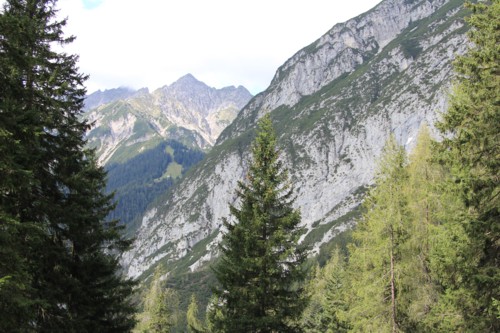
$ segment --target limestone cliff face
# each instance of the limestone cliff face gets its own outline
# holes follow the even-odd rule
[[[199,133],[208,144],[212,146],[224,128],[228,126],[234,119],[238,111],[242,109],[251,98],[251,94],[242,86],[236,87],[228,87],[220,89],[210,88],[205,84],[195,79],[192,75],[188,74],[177,81],[170,86],[166,86],[158,90],[153,93],[154,103],[168,120],[177,125]]]
[[[94,125],[88,136],[89,144],[97,149],[97,154],[101,163],[105,164],[111,161],[121,162],[141,151],[150,148],[163,139],[176,139],[190,146],[194,146],[202,149],[211,147],[223,129],[230,124],[237,114],[253,96],[243,87],[228,87],[220,89],[211,88],[188,74],[169,86],[165,86],[151,93],[146,88],[133,93],[127,90],[128,94],[120,98],[122,90],[118,89],[110,91],[110,102],[106,103],[107,92],[89,95],[89,100],[97,106],[85,114]]]
[[[259,102],[254,106],[262,110],[272,110],[282,105],[293,106],[303,97],[313,94],[336,79],[352,72],[361,65],[369,63],[372,58],[379,53],[404,30],[413,25],[418,25],[421,20],[428,17],[445,4],[448,0],[418,1],[385,0],[370,11],[346,22],[338,24],[320,38],[294,55],[278,69],[276,74],[269,87],[264,93]],[[247,108],[247,114],[252,110]]]
[[[386,0],[370,11],[345,23],[337,25],[315,42],[297,53],[279,68],[269,88],[252,99],[230,126],[223,131],[216,144],[205,160],[159,203],[151,207],[142,220],[135,247],[123,257],[129,276],[137,277],[159,261],[186,261],[191,269],[195,269],[214,255],[213,248],[220,236],[221,218],[229,216],[229,203],[234,203],[236,182],[244,177],[249,157],[248,151],[257,119],[270,112],[278,134],[282,157],[289,169],[296,188],[297,204],[302,213],[302,221],[308,231],[302,240],[313,245],[316,252],[322,244],[353,224],[349,214],[360,202],[365,188],[371,185],[377,159],[389,134],[393,132],[398,141],[411,149],[421,123],[434,124],[446,107],[452,74],[451,62],[457,54],[464,52],[466,45],[460,0]]]

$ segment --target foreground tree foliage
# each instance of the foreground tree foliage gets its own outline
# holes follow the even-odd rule
[[[344,279],[345,293],[337,293],[337,313],[347,313],[349,332],[500,332],[499,211],[499,175],[500,147],[498,125],[500,121],[500,72],[499,68],[500,40],[500,0],[468,5],[474,14],[467,20],[471,27],[469,37],[473,43],[466,55],[458,58],[456,62],[457,80],[449,109],[439,127],[445,137],[441,143],[432,142],[428,129],[423,128],[408,163],[404,162],[405,153],[390,140],[382,158],[380,171],[376,178],[376,186],[367,197],[365,204],[366,211],[355,232]],[[322,316],[321,328],[335,322]],[[316,313],[324,313],[330,304],[324,304]],[[325,279],[326,269],[320,279]],[[331,259],[329,265],[339,259]],[[326,273],[333,279],[334,273]]]
[[[463,269],[476,263],[471,255],[471,243],[459,218],[464,210],[464,204],[460,201],[457,190],[449,186],[449,170],[434,161],[429,131],[424,127],[419,135],[417,145],[407,161],[405,151],[391,138],[384,149],[374,187],[365,200],[365,213],[353,234],[354,242],[349,248],[349,262],[345,265],[335,253],[321,273],[319,281],[314,283],[316,289],[310,306],[314,304],[316,298],[324,300],[317,306],[316,313],[320,315],[321,321],[313,321],[312,331],[318,330],[318,322],[322,331],[371,332],[449,332],[466,331],[466,321],[462,311],[463,305],[473,301],[471,293],[463,283],[464,276]],[[337,281],[333,286],[323,281]],[[327,295],[334,295],[325,301]],[[326,314],[336,314],[329,318]],[[305,321],[306,326],[312,321]],[[337,329],[331,330],[333,324]]]
[[[247,182],[239,182],[237,194],[240,207],[231,206],[230,210],[236,222],[225,220],[224,225],[227,229],[220,248],[222,253],[220,261],[213,270],[221,286],[215,291],[217,301],[212,304],[212,316],[214,331],[231,332],[292,332],[299,331],[298,319],[306,304],[306,299],[303,292],[303,282],[305,275],[303,264],[306,257],[305,250],[297,245],[302,230],[299,226],[301,213],[293,208],[294,196],[287,172],[283,167],[276,149],[276,138],[269,115],[259,120],[259,129],[252,150],[253,159],[250,166]]]
[[[499,187],[500,143],[500,133],[499,129],[500,119],[500,0],[468,5],[474,14],[467,20],[472,29],[468,35],[473,44],[465,56],[459,57],[455,64],[458,77],[450,107],[439,127],[448,137],[441,146],[442,158],[451,168],[456,185],[460,190],[462,199],[467,209],[461,218],[475,250],[474,257],[478,259],[477,265],[464,271],[464,283],[472,290],[475,304],[471,304],[464,312],[470,330],[487,332],[500,331],[500,326],[498,302],[500,298],[500,191]]]
[[[353,235],[354,242],[349,249],[350,254],[351,284],[351,301],[349,311],[350,322],[354,331],[367,332],[399,332],[401,323],[404,319],[403,314],[398,305],[402,287],[401,282],[405,257],[403,251],[403,246],[409,235],[408,202],[404,192],[404,187],[408,180],[408,175],[406,169],[406,158],[404,149],[398,145],[392,136],[384,149],[374,187],[365,201],[366,213]]]
[[[133,308],[127,300],[132,290],[132,283],[119,277],[117,255],[130,245],[123,239],[116,221],[105,222],[105,218],[113,208],[111,196],[105,195],[105,171],[97,165],[93,152],[85,149],[84,134],[90,125],[80,119],[85,91],[82,84],[87,77],[77,72],[76,56],[54,51],[53,46],[69,44],[74,39],[64,37],[62,30],[67,21],[55,21],[55,0],[7,0],[0,15],[0,166],[2,174],[0,182],[0,332],[127,332],[133,325]]]

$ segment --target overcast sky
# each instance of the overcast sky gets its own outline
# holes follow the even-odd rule
[[[374,7],[381,0],[256,0],[248,1],[226,0],[59,0],[58,5],[61,17],[68,17],[68,24],[64,32],[77,36],[76,41],[65,50],[80,55],[79,70],[91,76],[87,83],[88,92],[125,86],[136,88],[148,87],[152,90],[171,83],[187,73],[193,74],[197,79],[217,88],[233,85],[242,85],[255,94],[267,88],[277,68],[300,49],[315,41],[337,23],[345,21]]]

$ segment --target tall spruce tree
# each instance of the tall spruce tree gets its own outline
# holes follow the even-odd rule
[[[22,240],[28,233],[32,239],[32,244],[37,242],[38,230],[32,223],[20,223],[19,218],[3,205],[0,205],[0,332],[12,332],[18,330],[25,330],[29,327],[27,323],[33,318],[32,313],[33,302],[30,288],[31,280],[27,255],[31,251]],[[27,185],[28,175],[19,169],[12,157],[14,152],[18,149],[19,144],[12,139],[12,134],[4,128],[0,128],[0,202],[5,202],[6,196],[18,186]],[[0,111],[0,124],[3,124],[3,112]],[[0,82],[4,82],[1,78]]]
[[[406,246],[406,255],[410,257],[405,268],[404,282],[407,289],[403,301],[409,319],[413,324],[408,331],[417,332],[467,332],[462,309],[474,303],[471,290],[463,284],[466,269],[477,265],[477,260],[474,256],[475,249],[465,231],[461,220],[464,210],[464,203],[460,200],[459,189],[449,184],[454,182],[450,175],[449,168],[442,165],[435,157],[435,151],[430,147],[436,147],[424,129],[419,135],[417,145],[410,156],[408,189],[406,192],[408,196],[412,215],[412,229],[410,238]]]
[[[298,241],[302,230],[299,226],[301,220],[299,211],[293,207],[294,199],[292,185],[288,178],[288,173],[281,163],[276,146],[277,141],[269,115],[261,118],[256,139],[252,147],[252,160],[246,182],[239,182],[236,194],[239,200],[239,207],[229,206],[235,221],[224,220],[224,225],[227,230],[220,245],[221,255],[220,261],[213,269],[220,285],[215,291],[217,298],[213,311],[218,312],[214,329],[225,332],[294,332],[299,331],[298,319],[306,304],[302,283],[305,277],[303,265],[306,255],[305,249],[299,246]]]
[[[458,76],[451,104],[440,127],[447,138],[443,141],[442,148],[444,159],[451,167],[456,186],[460,188],[467,210],[463,217],[464,226],[477,252],[472,258],[479,258],[477,264],[465,271],[465,283],[475,294],[476,305],[465,310],[464,314],[471,330],[478,332],[491,332],[500,330],[500,315],[497,304],[500,297],[500,190],[499,186],[500,142],[499,126],[500,122],[500,0],[494,0],[467,5],[474,13],[467,21],[471,28],[468,35],[472,45],[464,56],[458,58],[454,65]]]
[[[8,0],[0,14],[0,152],[7,154],[1,156],[0,207],[1,228],[5,234],[1,237],[0,252],[2,259],[9,254],[16,265],[0,265],[2,282],[0,308],[9,308],[9,312],[1,312],[0,331],[13,331],[8,328],[16,324],[19,331],[60,332],[121,332],[129,330],[133,325],[133,308],[126,299],[132,291],[132,283],[119,277],[117,255],[130,244],[122,238],[116,221],[105,222],[105,218],[113,207],[112,197],[104,194],[105,172],[97,164],[92,151],[85,150],[84,135],[89,126],[81,117],[85,90],[82,84],[87,77],[77,72],[77,56],[54,51],[55,44],[65,45],[72,41],[74,37],[65,37],[62,30],[67,21],[56,21],[55,0]],[[16,284],[12,283],[14,277],[20,277]]]

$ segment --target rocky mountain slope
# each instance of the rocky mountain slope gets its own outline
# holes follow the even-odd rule
[[[87,111],[95,108],[101,105],[110,103],[120,99],[125,99],[133,96],[137,92],[132,89],[124,87],[109,89],[103,91],[99,90],[92,93],[86,96],[85,101],[85,105],[84,109]]]
[[[216,243],[220,235],[221,218],[229,216],[229,203],[234,203],[236,182],[244,177],[249,156],[248,149],[253,136],[256,120],[266,113],[270,113],[277,131],[283,159],[288,167],[296,188],[297,204],[302,213],[302,221],[308,230],[302,241],[312,245],[315,252],[352,224],[365,189],[371,185],[377,158],[389,134],[393,132],[398,141],[410,149],[422,123],[434,124],[446,106],[452,76],[451,61],[466,49],[463,0],[385,0],[368,12],[344,23],[338,24],[316,41],[298,52],[279,68],[269,88],[252,99],[230,126],[223,131],[214,147],[202,162],[190,172],[176,188],[148,208],[142,219],[134,248],[124,255],[123,262],[129,276],[139,277],[159,262],[169,262],[166,266],[171,270],[179,269],[195,271],[213,257]]]
[[[228,87],[220,89],[211,88],[188,74],[169,86],[165,86],[151,93],[146,88],[135,92],[122,88],[102,93],[96,92],[87,98],[86,105],[98,105],[84,115],[95,124],[87,136],[90,147],[96,148],[101,164],[121,163],[135,156],[141,152],[154,147],[164,140],[171,139],[179,141],[189,147],[204,149],[212,146],[223,129],[232,122],[236,115],[253,96],[243,87]]]

